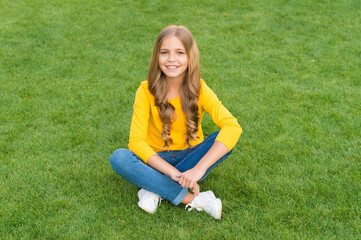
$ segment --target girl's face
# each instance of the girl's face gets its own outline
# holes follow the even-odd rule
[[[171,36],[164,39],[162,43],[160,48],[159,59],[159,66],[162,71],[165,75],[167,80],[178,80],[183,81],[188,65],[187,55],[184,47],[181,41],[175,36]]]

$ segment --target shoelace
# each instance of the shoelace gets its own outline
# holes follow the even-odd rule
[[[191,211],[195,208],[198,210],[199,209],[201,209],[201,206],[197,207],[196,205],[200,205],[200,203],[195,199],[190,203],[185,206],[185,208],[186,210]],[[191,207],[188,209],[186,208]]]
[[[194,199],[193,201],[185,206],[185,210],[186,209],[189,207],[188,211],[192,211],[194,208],[199,211],[202,211],[202,209],[206,210],[205,208],[207,208],[207,209],[207,211],[209,207],[207,207],[209,202],[211,200],[202,201],[198,201],[198,199]]]
[[[186,210],[191,211],[192,211],[194,207],[190,205],[192,203],[190,203],[186,205],[185,208]],[[188,209],[186,208],[191,207]]]

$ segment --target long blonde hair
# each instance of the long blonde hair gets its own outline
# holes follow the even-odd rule
[[[201,84],[200,80],[199,61],[199,53],[197,45],[194,38],[189,30],[185,27],[172,25],[165,28],[160,32],[155,43],[150,63],[148,75],[148,88],[155,98],[155,104],[158,108],[159,112],[159,116],[163,124],[163,130],[161,135],[164,141],[164,147],[168,147],[172,144],[172,140],[170,136],[170,130],[172,122],[175,116],[175,109],[173,105],[169,103],[167,97],[168,85],[164,74],[159,67],[159,54],[161,45],[163,40],[168,37],[175,36],[181,41],[185,49],[187,55],[188,65],[184,79],[180,89],[180,96],[182,109],[185,114],[186,118],[187,131],[185,136],[186,144],[191,147],[190,141],[197,139],[198,125],[199,118],[198,113],[198,100]]]

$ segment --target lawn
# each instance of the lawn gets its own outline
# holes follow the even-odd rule
[[[269,1],[168,1],[53,0],[0,0],[0,239],[361,239],[361,60],[361,2],[356,0],[314,1],[273,0]],[[154,216],[147,214],[137,206],[137,188],[120,177],[111,169],[109,158],[114,149],[127,147],[134,95],[139,83],[146,78],[153,45],[160,30],[169,24],[186,25],[192,32],[199,46],[202,77],[238,120],[243,129],[243,133],[230,158],[216,168],[200,186],[202,190],[212,190],[223,202],[222,220],[216,221],[203,212],[187,211],[164,200]],[[202,124],[206,136],[218,129],[207,115]]]

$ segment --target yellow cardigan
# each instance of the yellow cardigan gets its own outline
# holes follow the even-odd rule
[[[160,151],[175,150],[183,150],[188,148],[185,141],[186,130],[187,131],[185,114],[182,110],[179,96],[169,101],[174,106],[176,119],[172,121],[170,137],[173,141],[172,145],[168,148],[163,148],[164,142],[161,136],[163,125],[158,114],[158,109],[155,105],[154,96],[148,91],[148,81],[142,81],[136,93],[128,146],[130,150],[138,156],[146,163],[150,157]],[[224,144],[230,150],[235,146],[242,132],[242,130],[236,119],[231,114],[221,103],[214,92],[209,88],[203,80],[201,80],[201,86],[198,104],[199,118],[199,129],[196,135],[200,137],[195,141],[191,141],[191,145],[196,145],[202,142],[204,138],[201,125],[202,118],[205,111],[210,114],[215,124],[221,129],[216,140]]]

